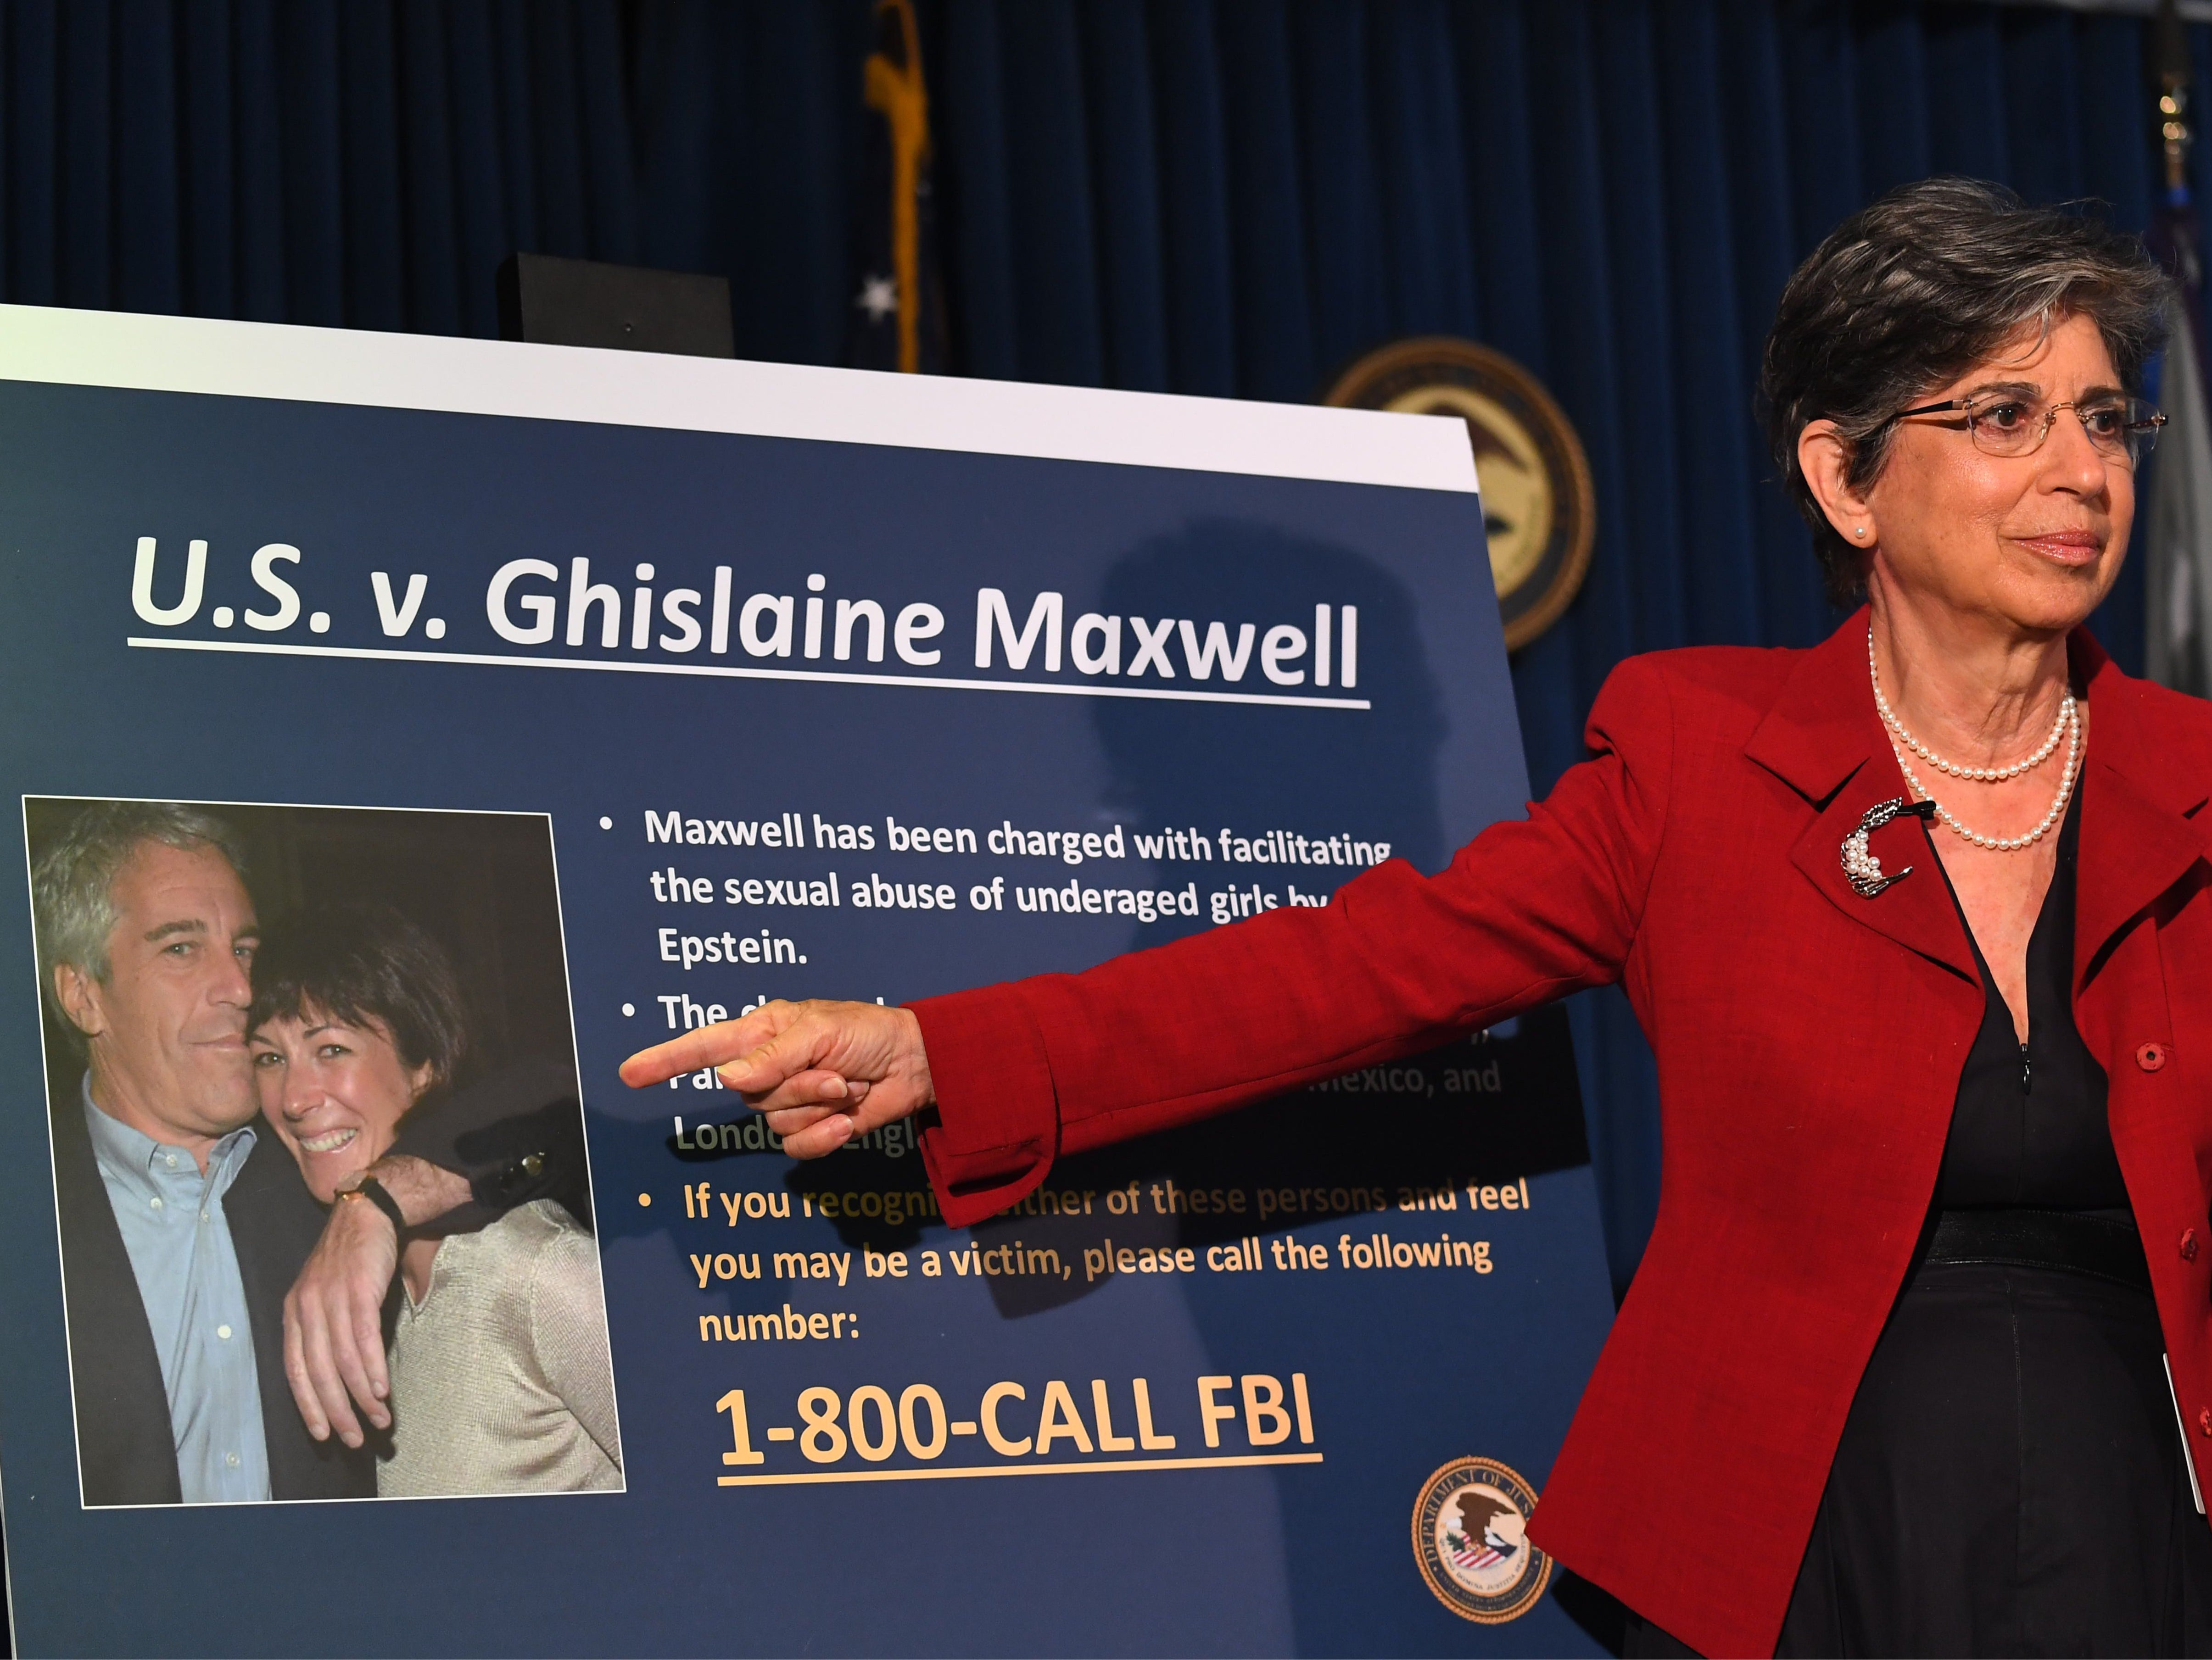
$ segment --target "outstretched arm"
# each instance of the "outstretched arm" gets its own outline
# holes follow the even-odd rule
[[[635,1087],[709,1066],[769,1118],[793,1155],[812,1158],[926,1106],[939,1107],[919,1142],[947,1221],[963,1227],[1020,1199],[1058,1156],[1186,1122],[1436,1044],[1621,973],[1634,943],[1665,828],[1674,760],[1673,714],[1664,666],[1633,658],[1610,679],[1589,724],[1593,760],[1571,770],[1526,819],[1493,824],[1433,878],[1394,860],[1348,882],[1327,906],[1279,909],[1071,975],[1049,975],[927,999],[905,1010],[848,1003],[772,1003],[742,1020],[702,1029],[630,1058],[622,1075]]]

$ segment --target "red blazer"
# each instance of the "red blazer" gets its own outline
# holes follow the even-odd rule
[[[1863,612],[1815,650],[1689,649],[1628,660],[1607,682],[1586,733],[1591,752],[1526,819],[1489,827],[1432,879],[1395,860],[1348,882],[1325,909],[1283,909],[1097,966],[918,1003],[940,1110],[921,1145],[948,1221],[966,1226],[1041,1182],[1054,1156],[1188,1121],[1431,1045],[1586,986],[1622,982],[1658,1059],[1665,1151],[1661,1203],[1651,1241],[1542,1494],[1532,1536],[1553,1554],[1705,1654],[1771,1653],[1846,1415],[1929,1207],[1961,1069],[1985,1008],[1968,940],[1917,818],[1895,820],[1871,838],[1885,870],[1918,869],[1870,900],[1845,881],[1839,846],[1869,807],[1905,792],[1868,688]],[[2147,1251],[2190,1445],[2212,1491],[2212,706],[2121,675],[2081,632],[2070,645],[2092,717],[2083,774],[2075,986],[2080,1032],[2110,1076],[2110,1125]],[[1710,1524],[1680,1526],[1686,1500]]]

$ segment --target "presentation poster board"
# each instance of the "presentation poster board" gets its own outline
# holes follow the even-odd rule
[[[708,1074],[631,1093],[615,1068],[647,1042],[783,997],[908,998],[1100,960],[1329,894],[1386,857],[1433,870],[1482,825],[1522,811],[1527,786],[1468,443],[1435,419],[182,320],[0,307],[0,792],[22,819],[24,873],[0,887],[0,1480],[19,1652],[1590,1653],[1523,1529],[1611,1318],[1566,1023],[1553,1010],[1178,1133],[1060,1162],[1040,1193],[972,1230],[943,1224],[906,1125],[802,1167]],[[397,1425],[357,1495],[252,1502],[256,1450],[270,1493],[319,1479],[261,1354],[260,1442],[234,1467],[240,1348],[270,1342],[270,1217],[321,1218],[317,1172],[470,1079],[525,1066],[580,1097],[590,1184],[445,1239],[388,1308]],[[101,1122],[116,1078],[149,1100],[220,1050],[254,1093],[209,1166],[246,1160],[222,1198],[251,1306],[210,1336],[222,1279],[133,1207],[196,1176]],[[89,900],[66,886],[105,827],[162,824]],[[125,1435],[131,1355],[169,1397],[168,1440]],[[444,1008],[466,1011],[466,1058],[429,1061]],[[343,962],[391,971],[349,1003]],[[139,928],[189,888],[192,920]]]

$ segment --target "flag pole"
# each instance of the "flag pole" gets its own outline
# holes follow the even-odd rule
[[[2170,415],[2148,477],[2139,481],[2139,510],[2144,516],[2146,577],[2146,669],[2151,679],[2198,696],[2212,694],[2212,430],[2206,396],[2202,267],[2197,221],[2190,183],[2191,52],[2177,0],[2160,0],[2148,34],[2149,62],[2164,194],[2147,230],[2147,245],[2175,281],[2166,310],[2167,342],[2152,394]]]

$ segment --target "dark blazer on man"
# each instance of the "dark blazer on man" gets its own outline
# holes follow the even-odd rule
[[[64,1289],[82,1498],[88,1506],[181,1503],[173,1424],[150,1324],[84,1122],[81,1087],[75,1077],[56,1089],[51,1113],[62,1236]],[[256,1144],[223,1201],[251,1318],[272,1498],[300,1499],[374,1496],[374,1452],[311,1439],[295,1406],[283,1369],[283,1301],[323,1228],[325,1215],[307,1192],[292,1158],[265,1125],[258,1125]]]

